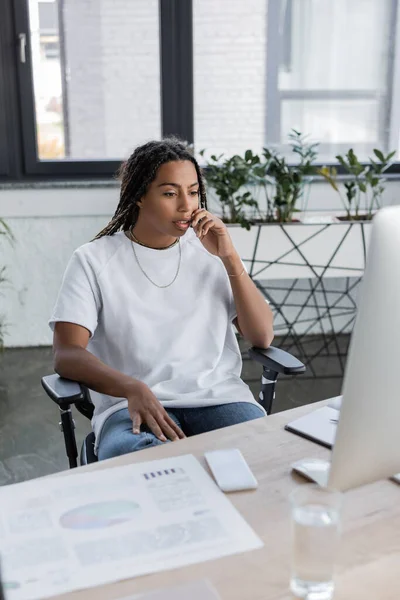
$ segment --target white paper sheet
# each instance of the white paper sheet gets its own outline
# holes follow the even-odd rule
[[[187,455],[62,477],[40,479],[0,488],[0,555],[7,600],[32,600],[154,572],[178,567],[258,548],[263,544],[193,456]]]

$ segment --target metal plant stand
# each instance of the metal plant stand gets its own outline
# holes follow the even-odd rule
[[[321,357],[336,357],[337,369],[328,376],[343,376],[348,343],[351,333],[356,315],[356,294],[365,267],[366,253],[366,228],[371,224],[367,221],[341,223],[335,234],[335,245],[328,248],[324,244],[324,238],[331,227],[337,227],[336,222],[312,227],[300,224],[289,227],[283,224],[274,224],[274,228],[279,226],[286,240],[286,249],[272,260],[263,260],[258,248],[263,230],[269,226],[259,225],[251,259],[245,259],[248,272],[273,309],[275,317],[275,334],[280,337],[280,347],[297,355],[306,365],[309,376],[316,377],[322,376],[318,365],[322,364]],[[274,274],[278,265],[282,267],[293,267],[300,276],[288,279],[268,278],[274,266]],[[318,236],[326,255],[322,265],[318,261],[318,256],[312,256],[306,251],[312,239],[314,245]],[[349,266],[354,250],[355,239],[358,245],[359,263],[355,266]],[[308,227],[308,234],[298,243],[298,227]],[[353,244],[346,249],[346,244],[351,236]]]

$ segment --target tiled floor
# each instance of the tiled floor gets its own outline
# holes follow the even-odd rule
[[[41,376],[53,372],[51,352],[51,348],[8,349],[0,355],[0,485],[21,481],[62,470],[68,467],[61,433],[58,426],[58,409],[45,394],[40,383]],[[284,410],[340,394],[341,379],[331,375],[337,372],[336,360],[330,357],[319,360],[319,372],[321,378],[309,379],[305,376],[300,376],[294,379],[279,380],[277,388],[277,397],[274,411]],[[261,367],[245,359],[243,370],[243,378],[250,386],[256,397],[258,395]],[[75,415],[78,445],[90,430],[90,422],[78,413]],[[279,345],[279,340],[275,340],[274,344]]]

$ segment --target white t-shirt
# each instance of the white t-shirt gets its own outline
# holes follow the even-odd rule
[[[166,285],[172,281],[178,269],[181,245],[181,261],[178,275],[171,287],[158,288],[145,277],[135,258],[131,242],[122,231],[88,243],[75,250],[67,267],[55,307],[49,323],[51,328],[59,321],[75,323],[89,329],[90,337],[87,349],[107,365],[147,384],[164,407],[200,407],[235,402],[247,402],[257,404],[249,388],[240,378],[242,361],[232,322],[236,315],[236,311],[228,275],[220,259],[210,254],[197,238],[193,230],[189,229],[176,245],[164,250],[150,249],[134,243],[137,258],[144,272],[158,285]],[[92,424],[97,440],[107,416],[128,405],[126,399],[112,397],[92,391],[91,396],[95,409]]]

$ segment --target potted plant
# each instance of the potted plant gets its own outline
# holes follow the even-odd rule
[[[317,171],[331,186],[338,193],[346,213],[345,217],[338,217],[342,220],[355,221],[364,220],[371,220],[376,210],[381,209],[381,201],[385,188],[385,182],[384,173],[389,167],[396,151],[392,151],[386,155],[378,149],[373,149],[374,157],[369,159],[369,164],[363,165],[351,148],[345,156],[337,155],[336,158],[350,178],[342,184],[345,189],[344,195],[337,179],[337,169],[333,167],[329,168],[325,166]]]
[[[243,157],[236,155],[223,160],[223,154],[218,156],[214,155],[211,156],[206,168],[206,180],[208,185],[214,189],[219,201],[221,212],[221,218],[225,223],[234,224],[239,224],[246,229],[250,229],[253,215],[249,215],[249,208],[258,210],[258,203],[246,186],[253,184],[253,172],[256,165],[259,165],[260,161],[259,157],[253,154],[251,150],[247,150]],[[204,156],[204,150],[202,150],[199,155]]]
[[[298,159],[297,164],[290,166],[287,158],[274,149],[264,148],[260,156],[247,149],[243,156],[236,155],[227,158],[222,155],[212,155],[206,165],[205,176],[208,188],[212,190],[217,198],[219,215],[228,226],[235,245],[252,274],[260,271],[260,277],[298,277],[300,272],[312,277],[314,273],[300,259],[301,267],[293,263],[282,265],[281,256],[290,255],[295,243],[292,236],[292,227],[297,227],[302,224],[295,218],[300,200],[304,200],[306,192],[316,171],[314,165],[317,155],[318,143],[310,142],[307,136],[293,129],[288,136],[292,151]],[[311,233],[304,226],[303,233],[307,236],[313,234],[314,228]],[[205,151],[199,153],[204,157]],[[259,263],[257,268],[255,261]]]
[[[309,142],[308,137],[293,129],[289,134],[289,142],[293,152],[299,157],[299,162],[290,167],[285,157],[268,148],[264,148],[263,153],[265,169],[265,177],[268,182],[264,189],[267,196],[267,221],[285,223],[293,221],[294,213],[299,211],[297,205],[300,199],[304,195],[306,185],[311,183],[312,177],[315,173],[314,162],[318,155],[317,149],[319,144]],[[272,189],[272,194],[268,197],[268,188]]]
[[[261,158],[250,149],[245,151],[244,156],[236,155],[225,159],[223,154],[218,156],[212,155],[206,165],[205,174],[207,185],[213,189],[218,199],[222,220],[228,224],[239,224],[247,230],[255,223],[291,222],[295,212],[299,212],[297,205],[305,190],[305,186],[311,182],[311,176],[316,173],[313,164],[317,156],[318,143],[310,143],[306,136],[293,129],[288,137],[292,150],[299,158],[298,164],[290,167],[285,157],[273,149],[264,148]],[[265,211],[260,206],[261,201],[265,201]],[[205,149],[199,153],[204,158]]]
[[[362,164],[351,148],[344,156],[338,155],[337,159],[346,171],[348,178],[342,183],[338,180],[337,169],[325,167],[318,169],[314,166],[318,151],[318,143],[310,143],[307,136],[293,129],[288,136],[292,150],[299,158],[297,165],[289,166],[287,159],[273,149],[264,148],[261,158],[248,149],[243,157],[236,155],[230,158],[212,156],[206,167],[205,175],[208,186],[214,190],[218,200],[222,219],[229,225],[237,224],[242,226],[230,229],[235,244],[253,274],[266,278],[295,278],[327,276],[361,276],[364,268],[369,232],[369,223],[376,209],[380,207],[385,187],[384,175],[395,153],[385,154],[377,149],[367,165]],[[295,218],[300,200],[305,200],[315,174],[321,175],[339,195],[346,214],[338,219],[332,216],[328,222],[310,222],[304,219],[301,224]]]

